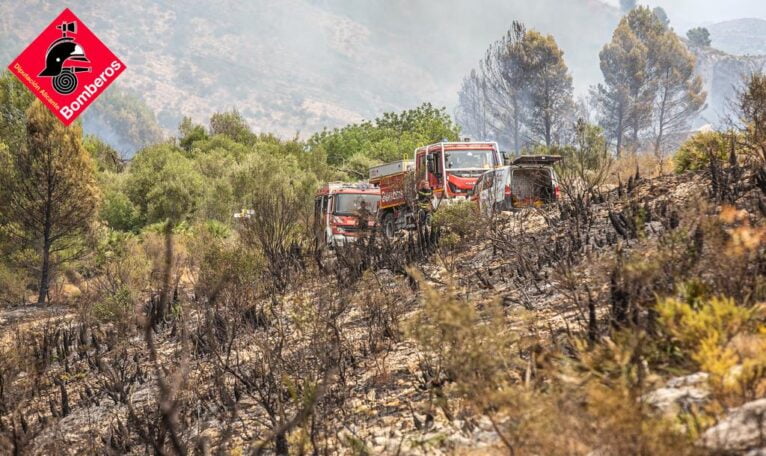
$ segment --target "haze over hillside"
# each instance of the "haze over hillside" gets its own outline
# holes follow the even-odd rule
[[[730,0],[724,1],[702,0],[638,0],[636,4],[649,6],[651,8],[662,7],[671,19],[673,28],[684,35],[689,28],[744,18],[757,17],[766,19],[766,3],[761,0]],[[605,3],[615,7],[619,6],[621,0],[601,0]]]
[[[745,18],[717,23],[707,26],[711,34],[712,46],[730,54],[737,55],[761,55],[766,54],[766,20],[753,18]]]
[[[542,0],[535,2],[508,0],[417,2],[401,0],[372,0],[359,3],[347,0],[269,0],[213,2],[186,0],[176,2],[141,0],[116,4],[89,0],[73,5],[59,1],[41,0],[30,2],[0,2],[0,37],[5,45],[0,51],[3,62],[9,62],[65,7],[69,6],[126,62],[128,70],[113,88],[137,97],[128,103],[134,107],[146,102],[167,134],[174,132],[183,114],[205,124],[212,112],[237,108],[257,131],[272,131],[289,138],[297,133],[304,137],[321,129],[373,118],[384,112],[408,109],[427,101],[453,112],[461,79],[480,60],[489,44],[503,35],[514,19],[555,37],[573,74],[576,96],[587,95],[588,87],[601,81],[598,53],[610,38],[621,14],[615,2],[596,0]],[[96,132],[128,156],[144,143],[137,128],[152,122],[147,109],[138,117],[143,122],[120,133],[125,109],[110,107],[104,110],[100,99],[84,117],[86,131]],[[710,25],[714,46],[732,54],[766,53],[766,21],[751,19]],[[710,90],[730,88],[740,71],[721,64],[723,57],[717,53],[714,66],[705,56],[701,71]],[[721,107],[714,101],[698,124],[717,120]],[[670,15],[671,24],[678,29],[692,18]],[[734,68],[750,68],[758,62],[735,62]],[[728,90],[709,96],[713,101],[730,95]],[[156,128],[146,137],[156,141]]]
[[[554,34],[564,50],[579,94],[599,80],[598,51],[608,39],[620,16],[617,9],[596,0],[557,1],[491,0],[472,2],[453,0],[442,2],[314,0],[201,2],[190,0],[176,2],[139,0],[128,3],[83,2],[76,5],[58,1],[10,2],[0,3],[0,36],[6,45],[0,52],[4,62],[10,61],[62,8],[69,6],[127,63],[128,71],[121,77],[121,85],[135,91],[156,112],[161,125],[173,132],[184,113],[204,122],[212,112],[237,107],[257,131],[274,131],[286,136],[299,132],[304,136],[318,130],[376,116],[385,111],[406,109],[427,101],[453,109],[460,80],[482,56],[489,43],[501,37],[515,19],[544,32]]]
[[[695,49],[697,60],[697,73],[702,76],[708,96],[706,109],[701,113],[696,125],[709,124],[721,127],[728,121],[731,113],[731,100],[735,98],[737,91],[741,89],[743,78],[751,73],[764,70],[766,63],[766,20],[751,18],[745,18],[721,22],[705,26],[711,34],[712,47],[703,49]]]

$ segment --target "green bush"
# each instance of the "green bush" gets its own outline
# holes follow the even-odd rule
[[[673,157],[674,167],[676,173],[680,173],[702,169],[708,166],[712,157],[720,161],[726,160],[729,155],[732,138],[732,134],[723,132],[711,131],[697,132],[684,142]]]
[[[194,284],[195,292],[198,296],[209,298],[217,294],[223,301],[230,300],[234,302],[247,302],[247,297],[243,294],[245,290],[254,291],[259,286],[265,266],[264,259],[258,249],[245,248],[233,239],[224,237],[220,231],[221,225],[206,224],[205,229],[199,230],[190,242],[190,254],[192,261],[197,267],[196,279]]]
[[[228,238],[231,234],[231,228],[227,225],[217,220],[205,220],[203,227],[204,231],[211,236],[216,239],[224,239]]]
[[[145,251],[142,239],[130,233],[108,230],[100,237],[93,260],[94,264],[94,276],[81,303],[80,311],[100,321],[106,321],[129,325],[134,318],[135,306],[142,300],[145,290],[149,288],[150,278],[153,272],[151,259]]]
[[[448,238],[452,235],[457,235],[462,241],[472,233],[476,231],[477,209],[476,205],[472,202],[468,201],[460,201],[449,205],[445,204],[435,211],[432,217],[432,226],[442,229]]]
[[[124,322],[130,320],[134,305],[134,293],[126,286],[119,286],[116,290],[111,293],[104,296],[102,300],[96,302],[93,306],[93,317],[97,320],[103,322]]]
[[[126,232],[133,231],[137,231],[141,225],[140,213],[138,207],[131,202],[127,195],[119,191],[109,191],[106,194],[100,210],[100,216],[108,225],[112,229]]]
[[[366,180],[368,176],[369,170],[372,167],[381,164],[381,161],[370,157],[363,152],[357,152],[349,158],[341,169],[347,174],[349,180]]]
[[[0,263],[0,306],[9,305],[17,305],[24,302],[25,292],[25,284],[28,279],[22,272],[15,270]]]
[[[96,136],[86,134],[83,138],[83,145],[90,154],[97,167],[98,171],[120,172],[123,167],[119,154],[116,150]]]
[[[658,301],[657,310],[664,330],[684,353],[694,361],[702,371],[710,374],[710,384],[721,397],[731,396],[735,399],[762,397],[766,390],[766,326],[763,322],[766,318],[763,306],[747,307],[740,305],[730,298],[722,297],[714,297],[692,305],[672,298]]]
[[[416,108],[396,113],[392,112],[386,113],[372,121],[367,121],[356,124],[351,124],[339,129],[327,130],[314,134],[307,142],[307,150],[312,153],[320,149],[326,154],[327,162],[334,166],[344,166],[354,155],[362,154],[374,160],[386,162],[411,157],[413,150],[417,147],[447,139],[453,141],[459,139],[459,128],[452,120],[445,108],[436,108],[428,102]]]
[[[152,146],[142,150],[136,155],[131,163],[128,176],[125,181],[125,193],[138,208],[143,222],[154,223],[170,219],[175,223],[192,217],[197,211],[203,199],[205,181],[192,162],[176,147],[166,143]]]
[[[200,218],[212,220],[224,223],[230,223],[233,215],[235,211],[242,208],[236,208],[235,197],[229,180],[221,178],[222,179],[210,179],[206,181],[203,189],[204,195],[200,205]]]
[[[252,132],[245,118],[235,109],[228,112],[218,112],[212,115],[210,119],[210,135],[223,135],[228,137],[235,141],[244,144],[253,144],[257,138]]]

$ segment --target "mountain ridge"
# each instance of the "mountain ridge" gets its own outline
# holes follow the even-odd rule
[[[167,132],[174,131],[184,114],[204,124],[213,112],[237,108],[257,132],[271,131],[284,136],[307,135],[320,130],[376,117],[384,112],[408,109],[427,101],[453,109],[456,102],[456,92],[464,75],[482,58],[485,48],[504,33],[515,19],[559,39],[581,93],[598,78],[598,52],[619,18],[616,10],[595,0],[576,0],[558,8],[568,20],[563,22],[547,13],[555,1],[547,0],[531,6],[520,0],[509,1],[487,0],[471,4],[454,0],[431,4],[376,0],[362,4],[339,0],[300,0],[209,3],[195,0],[172,2],[140,0],[116,6],[85,0],[73,9],[126,64],[128,69],[120,79],[121,85],[142,97]],[[66,4],[58,1],[38,0],[33,9],[27,4],[0,4],[0,36],[8,44],[0,55],[9,62]],[[598,25],[583,31],[579,25],[587,20]]]
[[[706,27],[711,34],[712,46],[723,51],[733,55],[761,55],[766,54],[766,20],[755,18],[739,18],[741,19],[729,20],[709,25]]]

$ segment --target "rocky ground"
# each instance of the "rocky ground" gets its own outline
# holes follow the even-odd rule
[[[63,307],[2,309],[0,316],[3,350],[0,367],[0,453],[23,447],[33,454],[136,453],[159,452],[148,443],[161,429],[148,426],[142,431],[126,431],[134,414],[186,404],[187,410],[170,418],[177,419],[178,437],[186,447],[205,454],[225,439],[224,449],[240,455],[269,434],[263,428],[268,421],[260,401],[243,394],[233,409],[226,407],[216,378],[221,375],[210,355],[189,346],[196,339],[178,335],[198,332],[205,324],[205,305],[192,303],[194,294],[188,289],[189,303],[180,319],[152,333],[150,342],[139,326],[124,331],[112,324],[80,325],[70,309]],[[574,233],[566,211],[550,208],[530,209],[488,220],[477,220],[476,236],[452,248],[440,247],[417,264],[428,283],[444,294],[449,290],[477,307],[492,300],[503,304],[510,325],[522,326],[552,342],[589,331],[586,301],[593,302],[601,325],[592,330],[600,333],[608,330],[604,320],[610,305],[609,273],[616,251],[639,248],[676,224],[684,211],[695,211],[709,191],[709,181],[702,173],[647,179],[636,179],[601,196],[590,215],[581,221],[589,227]],[[507,454],[490,421],[456,405],[448,417],[426,384],[422,355],[406,329],[423,304],[406,275],[384,268],[373,269],[346,290],[343,299],[359,304],[381,295],[370,294],[376,287],[399,308],[399,335],[380,342],[384,346],[371,350],[365,312],[354,306],[342,317],[343,333],[351,354],[343,369],[345,390],[342,408],[329,416],[331,442],[324,445],[324,453],[421,454]],[[766,409],[762,399],[734,410],[702,436],[703,446],[735,452],[753,449],[766,429],[754,417]],[[645,399],[662,411],[705,399],[704,376],[669,379]],[[288,307],[299,302],[326,299],[322,288],[336,286],[320,274],[318,278],[295,281],[282,298]],[[238,338],[231,355],[245,364],[261,337],[255,332]],[[755,196],[745,196],[741,203],[755,208]],[[293,449],[300,447],[295,431],[289,440]],[[643,214],[640,226],[632,221],[638,209]]]

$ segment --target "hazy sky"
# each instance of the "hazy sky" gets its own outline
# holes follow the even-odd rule
[[[679,32],[685,32],[689,27],[745,17],[766,19],[766,0],[639,0],[637,3],[652,6],[661,6],[668,14],[675,29]],[[603,0],[608,4],[619,5],[619,0]]]

